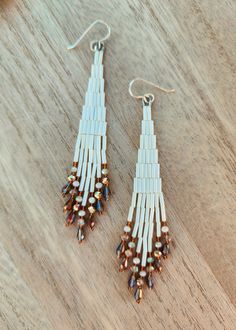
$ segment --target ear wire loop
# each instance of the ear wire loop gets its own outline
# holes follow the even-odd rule
[[[160,91],[167,93],[172,93],[176,91],[173,89],[167,89],[160,86],[142,78],[136,77],[138,78],[133,79],[129,84],[129,94],[134,98],[143,100],[144,104],[149,104],[153,102],[155,98],[153,94],[149,93],[146,93],[143,95],[136,94],[136,95],[133,93],[132,88],[135,82],[140,81],[146,83],[146,84],[154,87]]]
[[[108,39],[109,38],[111,33],[111,29],[109,25],[105,22],[102,20],[99,19],[90,24],[90,25],[82,34],[76,41],[74,44],[68,46],[67,49],[69,50],[73,49],[79,45],[79,44],[85,36],[95,25],[100,24],[104,25],[107,29],[107,34],[102,38],[98,40],[94,40],[90,42],[90,49],[93,51],[95,51],[97,46],[98,51],[99,49],[100,51],[103,46],[104,41]]]

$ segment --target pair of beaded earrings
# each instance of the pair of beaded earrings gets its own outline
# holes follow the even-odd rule
[[[154,100],[154,94],[134,95],[132,91],[133,82],[140,80],[166,93],[171,93],[175,90],[168,90],[140,78],[130,81],[129,92],[132,97],[142,100],[143,116],[140,140],[140,147],[138,151],[138,160],[136,164],[136,174],[134,180],[132,199],[128,214],[128,220],[116,251],[118,259],[122,259],[119,269],[121,271],[130,268],[131,272],[128,282],[128,287],[134,290],[134,298],[139,304],[143,295],[143,287],[146,283],[149,289],[153,287],[152,275],[154,271],[160,272],[162,268],[162,259],[167,258],[170,248],[169,228],[167,224],[164,200],[160,175],[160,166],[158,162],[158,151],[156,145],[156,136],[154,132],[154,124],[151,118],[151,107]],[[103,210],[103,201],[109,200],[109,183],[106,152],[107,142],[106,133],[107,129],[103,69],[104,41],[110,37],[110,27],[104,22],[100,20],[95,20],[74,44],[68,47],[69,50],[75,48],[91,28],[98,23],[105,25],[108,31],[105,37],[97,41],[92,41],[90,47],[94,54],[94,60],[92,66],[86,94],[76,143],[72,168],[66,184],[62,189],[63,196],[69,196],[63,209],[66,214],[66,225],[77,225],[77,237],[80,244],[85,238],[84,228],[88,224],[92,230],[95,224],[95,213],[101,214]]]

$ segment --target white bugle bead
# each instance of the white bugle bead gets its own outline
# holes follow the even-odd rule
[[[130,221],[131,222],[133,218],[134,209],[135,208],[131,207],[129,209],[128,217],[128,221]]]
[[[161,227],[160,218],[160,214],[159,207],[156,207],[155,212],[156,210],[156,233],[157,237],[161,237]]]
[[[141,252],[142,242],[142,237],[139,237],[136,249],[136,252],[139,253]]]
[[[160,203],[161,215],[161,219],[162,221],[166,221],[166,215],[165,206],[163,193],[161,191],[160,196]]]
[[[134,239],[137,235],[137,231],[138,231],[140,216],[141,210],[141,204],[143,204],[143,198],[145,203],[145,199],[143,195],[142,194],[138,194],[136,210],[135,224],[133,229],[132,236]]]
[[[78,134],[76,142],[74,156],[73,160],[74,162],[78,162],[79,156],[80,147],[81,141],[80,135]]]

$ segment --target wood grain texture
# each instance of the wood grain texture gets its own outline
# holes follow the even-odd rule
[[[1,298],[0,315],[0,329],[235,329],[236,317],[235,305],[236,301],[236,243],[236,177],[235,152],[236,126],[235,99],[236,65],[235,61],[236,21],[236,4],[234,0],[126,1],[58,1],[6,0],[0,2],[0,50],[0,111],[1,224],[0,291]],[[169,221],[175,246],[161,276],[156,278],[156,285],[153,291],[146,290],[143,304],[137,305],[127,289],[127,274],[118,274],[114,251],[127,216],[139,141],[141,113],[141,105],[128,95],[127,83],[137,75],[176,90],[176,94],[168,96],[158,93],[153,108],[160,157],[161,171]],[[103,19],[112,26],[112,35],[107,44],[104,62],[106,83],[108,132],[108,157],[112,183],[113,196],[103,217],[99,220],[95,231],[87,236],[86,243],[78,247],[73,229],[64,228],[60,190],[65,180],[66,170],[70,165],[92,58],[88,45],[94,34],[90,34],[76,50],[68,52],[65,48],[96,18]]]

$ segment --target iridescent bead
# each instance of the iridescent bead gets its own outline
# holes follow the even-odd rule
[[[153,287],[153,281],[152,276],[153,275],[149,274],[146,279],[147,285],[149,289],[152,289]]]
[[[155,258],[160,258],[162,254],[159,250],[155,250],[153,254],[154,254]]]
[[[110,172],[109,171],[107,168],[103,168],[102,170],[102,174],[105,175],[106,175]]]
[[[128,243],[129,248],[131,249],[135,248],[135,242],[131,241]]]
[[[123,262],[123,265],[124,269],[127,269],[128,265],[128,261],[129,262],[127,257],[126,257]]]
[[[79,218],[78,222],[79,226],[84,226],[85,222],[86,221],[82,218]]]
[[[116,250],[116,254],[119,259],[124,252],[125,250],[125,245],[123,241],[121,241],[118,246]]]
[[[129,249],[128,248],[125,252],[126,257],[128,258],[132,256],[132,251]]]
[[[93,206],[89,206],[88,209],[88,211],[91,213],[89,214],[94,214],[96,211],[94,207]]]
[[[80,210],[78,213],[78,214],[80,217],[84,217],[86,213],[84,210]]]
[[[75,214],[74,213],[71,220],[71,224],[75,223],[76,219],[77,219],[77,215]]]
[[[101,189],[103,185],[102,184],[101,182],[97,182],[95,185],[95,186],[97,189]]]
[[[73,196],[77,194],[77,192],[76,188],[74,188],[70,190],[69,193],[72,197]]]
[[[148,257],[147,260],[148,263],[152,263],[154,260],[154,258],[152,257]]]
[[[133,259],[133,263],[136,265],[140,264],[140,258],[136,257]]]
[[[101,214],[103,210],[102,204],[100,200],[98,199],[96,203],[96,210]]]
[[[138,268],[138,267],[133,265],[133,266],[130,267],[130,269],[133,273],[137,273],[139,269]]]
[[[102,183],[107,186],[108,184],[109,186],[109,179],[107,177],[103,177],[105,178],[102,178]]]
[[[160,273],[162,269],[162,264],[160,259],[156,259],[154,263],[155,269]]]
[[[145,277],[147,273],[145,272],[147,271],[141,270],[139,273],[141,277]]]
[[[163,246],[162,252],[163,258],[167,258],[168,255],[170,251],[170,247],[169,244],[165,243]]]
[[[130,289],[134,288],[136,284],[136,278],[134,274],[131,274],[131,275],[128,281],[128,285]]]
[[[94,197],[89,197],[89,202],[90,204],[94,204],[96,200]]]
[[[78,195],[80,196],[76,196],[75,200],[77,201],[75,202],[81,203],[83,199],[82,196]]]
[[[124,232],[127,233],[128,233],[132,230],[131,229],[130,227],[126,225],[124,228]]]
[[[67,180],[68,178],[68,182],[72,182],[77,178],[73,175],[69,175],[71,176],[68,176]]]
[[[141,303],[140,302],[143,296],[143,292],[141,287],[138,287],[135,292],[134,295],[134,297],[137,303]]]
[[[103,193],[104,198],[106,201],[109,200],[109,190],[108,186],[104,186]]]
[[[73,224],[76,218],[76,215],[72,212],[67,216],[66,221],[66,225],[70,225]]]
[[[163,233],[167,233],[169,230],[168,226],[162,226],[161,229]]]
[[[76,180],[73,182],[73,186],[76,188],[80,187],[79,186],[79,181]]]
[[[76,173],[77,171],[77,167],[73,167],[75,166],[71,167],[71,173]]]
[[[100,191],[96,191],[94,194],[94,197],[98,200],[100,200],[102,197],[102,193]]]
[[[79,228],[77,232],[77,238],[80,244],[82,241],[83,241],[85,236],[84,235],[82,228]]]
[[[144,283],[143,279],[142,278],[138,278],[137,280],[137,284],[138,286],[142,286]]]
[[[155,247],[158,249],[162,247],[162,243],[160,241],[156,241],[158,242],[155,242]]]
[[[73,206],[73,209],[76,213],[79,209],[79,206],[80,205],[76,204]]]
[[[93,230],[95,225],[95,223],[96,222],[92,221],[91,220],[90,225],[91,230]]]
[[[150,265],[151,266],[147,266],[146,269],[148,273],[152,273],[150,272],[154,271],[154,267]]]
[[[119,270],[121,272],[127,269],[128,265],[128,258],[125,258],[120,265]]]

